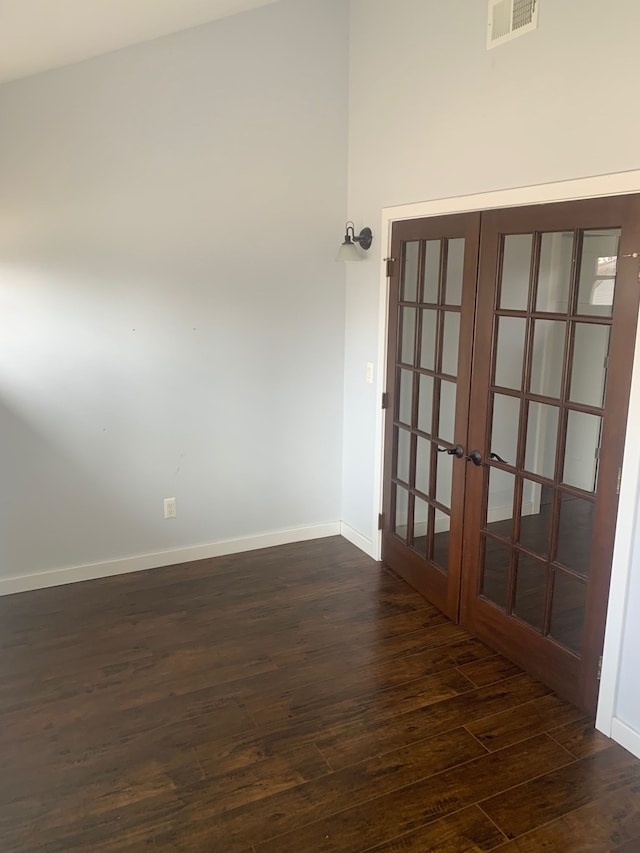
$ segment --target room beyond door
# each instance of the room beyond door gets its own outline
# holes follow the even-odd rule
[[[635,196],[401,222],[394,225],[389,327],[388,408],[386,424],[383,559],[452,618],[587,710],[596,708],[598,661],[602,647],[638,302],[639,203]]]

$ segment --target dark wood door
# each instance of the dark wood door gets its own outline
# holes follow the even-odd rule
[[[383,515],[383,560],[451,618],[458,618],[462,548],[463,517],[458,508],[464,505],[465,478],[464,447],[466,447],[480,214],[403,221],[393,225],[390,296],[387,392],[389,400],[385,428],[385,489]]]
[[[599,659],[602,651],[639,298],[640,196],[626,196],[400,222],[393,226],[390,296],[383,522],[383,560],[453,619],[589,712],[596,710]]]
[[[638,260],[631,256],[640,249],[640,207],[637,195],[483,213],[468,445],[475,458],[467,467],[461,621],[468,629],[589,712],[596,709],[599,660],[603,642],[638,305]]]

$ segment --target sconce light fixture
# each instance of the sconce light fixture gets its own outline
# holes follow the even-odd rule
[[[356,243],[362,249],[366,251],[370,248],[372,241],[372,233],[370,228],[366,227],[362,229],[358,235],[355,234],[355,229],[353,221],[348,221],[346,224],[344,241],[341,245],[335,260],[349,262],[362,260],[364,256],[357,250]]]

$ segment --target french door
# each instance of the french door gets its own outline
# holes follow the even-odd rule
[[[458,618],[462,558],[465,467],[461,461],[467,441],[471,363],[480,225],[480,213],[400,222],[392,228],[392,255],[395,260],[391,284],[387,385],[388,403],[385,436],[385,492],[383,512],[383,560],[452,619]]]
[[[640,196],[627,196],[395,223],[392,235],[393,268],[391,278],[382,559],[452,618],[588,711],[596,709],[598,662],[602,648],[639,295]]]

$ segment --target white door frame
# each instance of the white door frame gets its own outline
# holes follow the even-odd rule
[[[627,442],[625,446],[613,559],[600,690],[596,726],[610,737],[615,714],[615,708],[628,588],[632,567],[632,554],[636,513],[640,497],[640,442]],[[386,255],[390,254],[392,224],[401,220],[500,208],[636,193],[640,193],[640,169],[627,172],[597,176],[568,181],[475,194],[383,208],[380,235]],[[378,400],[385,389],[388,303],[389,294],[385,267],[383,263],[379,291],[378,369]],[[373,531],[377,530],[378,513],[382,511],[383,485],[384,413],[380,408],[376,416]],[[640,422],[640,321],[636,341],[626,434],[631,435],[631,424]],[[373,557],[380,560],[382,536],[380,530],[373,537]]]

